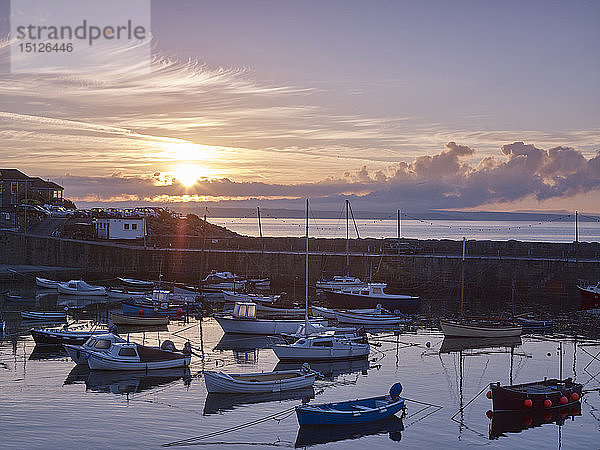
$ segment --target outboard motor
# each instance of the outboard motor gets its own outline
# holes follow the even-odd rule
[[[172,352],[176,351],[176,348],[174,343],[170,340],[166,340],[160,345],[161,350],[171,351]]]
[[[188,341],[185,342],[185,343],[182,351],[184,355],[191,355],[192,351],[191,343]]]
[[[397,399],[402,391],[403,387],[402,387],[401,383],[396,383],[392,386],[391,387],[389,392],[392,399]]]

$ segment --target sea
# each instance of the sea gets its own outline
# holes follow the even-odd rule
[[[468,239],[505,241],[510,240],[537,242],[572,242],[576,240],[576,230],[574,221],[535,222],[517,221],[485,221],[463,220],[447,221],[433,220],[403,219],[400,224],[400,234],[398,228],[398,221],[390,219],[357,219],[355,223],[350,221],[349,234],[350,238],[395,238],[399,235],[404,238],[415,239],[440,239],[461,240],[464,236]],[[262,235],[272,237],[305,236],[305,219],[293,218],[268,218],[261,219]],[[346,223],[344,219],[311,219],[309,221],[309,235],[318,238],[346,238]],[[208,218],[209,222],[225,227],[240,234],[250,236],[260,236],[258,220],[249,216],[240,218]],[[578,238],[580,242],[589,242],[600,241],[600,223],[591,221],[586,222],[580,221],[578,225]]]
[[[49,325],[21,321],[19,310],[61,309],[61,299],[32,287],[31,283],[1,286],[23,300],[0,300],[2,319],[7,323],[0,337],[0,432],[2,449],[101,449],[181,447],[215,449],[253,449],[294,448],[359,450],[445,448],[538,449],[597,449],[600,432],[600,341],[584,333],[573,333],[559,325],[547,334],[529,333],[519,338],[492,340],[445,340],[436,325],[424,323],[396,330],[383,330],[370,332],[371,353],[368,359],[312,364],[322,375],[312,389],[256,395],[208,395],[203,378],[203,370],[243,373],[287,369],[293,366],[279,362],[272,349],[277,338],[245,335],[225,335],[213,317],[171,323],[166,330],[122,332],[130,340],[152,346],[169,338],[180,348],[189,340],[194,352],[190,369],[131,372],[91,371],[85,366],[76,366],[61,348],[37,346],[28,332],[29,328]],[[491,401],[485,397],[490,383],[515,384],[540,380],[546,377],[570,377],[584,386],[582,405],[557,412],[526,415],[493,414]],[[386,394],[393,384],[400,382],[407,409],[388,421],[353,427],[299,427],[294,408],[304,402],[315,403],[334,402]],[[71,326],[91,325],[81,319]],[[96,321],[107,315],[100,308]]]

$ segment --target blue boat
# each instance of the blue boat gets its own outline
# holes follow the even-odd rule
[[[389,417],[395,414],[405,407],[405,400],[399,396],[403,388],[400,383],[396,383],[390,389],[390,394],[382,396],[348,401],[344,402],[296,406],[296,412],[298,421],[301,426],[306,425],[347,425],[363,423],[375,421]]]
[[[182,318],[186,313],[194,313],[196,309],[194,305],[186,304],[173,304],[164,302],[160,303],[156,302],[139,302],[128,300],[121,302],[123,313],[124,315],[146,317],[163,317],[167,316],[173,318]]]
[[[533,330],[548,329],[553,327],[553,320],[538,320],[522,318],[515,318],[515,322],[523,327],[524,330]]]

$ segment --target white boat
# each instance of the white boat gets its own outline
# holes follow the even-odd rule
[[[253,303],[235,303],[233,311],[231,315],[225,315],[215,316],[215,318],[225,333],[272,335],[288,333],[289,334],[296,332],[299,326],[305,323],[305,320],[283,319],[260,319],[256,318],[256,309],[257,305]],[[322,319],[311,319],[312,323],[328,324]]]
[[[345,323],[357,325],[363,325],[376,327],[381,326],[399,325],[400,324],[410,322],[410,319],[404,316],[390,314],[386,313],[381,310],[375,310],[375,312],[366,313],[351,311],[335,311],[336,320],[340,323]]]
[[[151,296],[151,292],[137,291],[132,291],[117,289],[113,289],[111,288],[106,291],[109,298],[118,299],[142,299]]]
[[[250,302],[264,304],[273,304],[278,301],[281,297],[281,295],[264,295],[248,293],[243,293],[224,290],[223,293],[226,302],[232,302],[230,303],[240,302]]]
[[[117,342],[126,342],[126,340],[115,334],[111,333],[100,335],[96,335],[92,336],[82,345],[64,344],[64,347],[71,358],[76,364],[83,364],[87,365],[88,363],[89,352],[101,352],[108,353],[110,350],[112,345]]]
[[[60,282],[58,281],[43,278],[39,277],[35,277],[36,283],[37,286],[42,288],[49,289],[57,289]]]
[[[235,275],[230,272],[219,272],[213,271],[202,280],[203,288],[215,290],[235,290],[233,291],[244,289],[246,285],[246,281]]]
[[[359,279],[360,278],[349,276],[335,276],[330,279],[321,279],[316,282],[316,289],[329,289],[334,290],[339,289],[350,286],[350,287],[363,286],[367,284]]]
[[[325,336],[305,337],[298,340],[295,343],[286,345],[276,345],[272,348],[279,360],[322,360],[345,359],[365,357],[369,355],[370,351],[370,347],[368,343],[362,343],[352,339],[330,335]]]
[[[373,308],[380,305],[391,311],[399,310],[416,309],[420,306],[420,298],[415,296],[400,294],[389,294],[384,291],[387,285],[386,283],[368,283],[362,286],[349,286],[332,290],[324,290],[328,304],[335,307],[347,309],[352,308]]]
[[[58,283],[58,292],[62,294],[76,295],[97,296],[102,296],[106,295],[106,288],[99,286],[94,286],[90,285],[82,280],[72,280],[66,283]]]
[[[191,359],[191,353],[179,352],[144,346],[130,342],[115,342],[111,346],[108,352],[100,352],[93,350],[87,350],[89,368],[93,370],[140,370],[163,369],[189,366]],[[163,345],[168,342],[164,340]]]
[[[440,320],[440,323],[443,334],[447,337],[478,337],[482,338],[495,337],[509,337],[520,336],[522,332],[522,326],[501,325],[493,324],[488,324],[477,322],[471,324],[462,321]]]
[[[119,277],[116,278],[123,284],[127,286],[139,288],[152,289],[154,286],[154,282],[150,281],[146,281],[127,278]]]
[[[262,317],[300,318],[305,316],[305,308],[282,308],[272,307],[260,304],[257,304],[257,316]]]
[[[248,281],[252,287],[253,287],[258,290],[269,290],[270,288],[271,283],[270,279],[266,278],[262,278],[260,279],[249,279]]]
[[[29,320],[58,320],[62,321],[66,320],[66,312],[26,312],[24,311],[19,314],[21,314],[22,319]]]
[[[314,315],[322,317],[333,320],[337,320],[336,316],[336,312],[341,310],[337,310],[323,307],[313,306],[312,309]],[[346,311],[368,314],[374,314],[378,312],[382,312],[380,308],[366,308],[362,309],[343,310]]]
[[[203,372],[208,393],[254,393],[277,392],[306,388],[313,386],[316,378],[316,372],[312,371],[307,365],[300,370],[293,370],[269,372],[240,374],[227,374],[222,372],[208,371]]]

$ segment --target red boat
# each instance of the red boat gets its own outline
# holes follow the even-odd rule
[[[577,286],[582,298],[581,306],[581,310],[588,309],[600,308],[600,281],[595,285],[581,286]]]
[[[574,382],[569,378],[564,380],[552,379],[545,379],[541,381],[517,385],[505,386],[501,386],[500,383],[490,383],[490,390],[487,394],[488,398],[492,399],[494,412],[505,411],[551,410],[568,406],[578,404],[582,396],[582,385]]]

